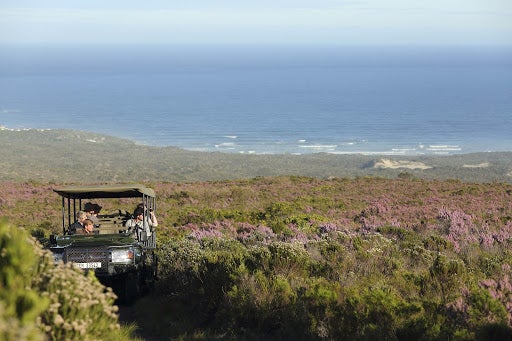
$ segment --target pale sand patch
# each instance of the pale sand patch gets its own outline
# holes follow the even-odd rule
[[[405,161],[397,161],[386,159],[381,159],[380,161],[375,163],[373,167],[376,168],[387,168],[396,169],[400,168],[413,169],[419,169],[424,170],[434,168],[431,166],[429,166],[421,162]]]
[[[488,168],[490,166],[489,162],[486,162],[478,164],[471,165],[473,164],[465,164],[461,167],[468,168]]]

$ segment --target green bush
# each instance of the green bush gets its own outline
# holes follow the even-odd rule
[[[342,301],[339,311],[338,309],[339,326],[335,328],[339,337],[343,339],[376,339],[387,340],[396,338],[397,331],[408,318],[414,318],[415,314],[421,313],[421,308],[415,304],[407,302],[402,299],[391,289],[387,287],[375,287],[373,288],[355,288],[345,294],[346,298]]]
[[[328,219],[320,215],[312,214],[296,214],[284,219],[284,223],[288,225],[289,224],[296,226],[299,231],[309,233],[315,233],[318,229],[318,225],[323,222],[328,222]]]
[[[287,279],[279,275],[273,276],[267,276],[261,271],[257,271],[252,274],[248,272],[239,275],[235,283],[227,293],[226,301],[222,309],[219,314],[219,319],[224,324],[223,328],[232,331],[236,331],[240,326],[244,326],[244,330],[241,334],[253,335],[257,333],[261,336],[270,336],[292,324],[290,317],[293,305],[296,299],[296,294]]]
[[[270,253],[270,266],[273,273],[281,275],[288,278],[293,277],[301,277],[309,275],[310,266],[310,258],[309,253],[305,250],[304,245],[298,242],[292,243],[274,241],[267,246]]]
[[[38,291],[33,286],[33,282],[40,272],[40,260],[34,251],[34,243],[26,232],[8,225],[5,221],[0,223],[0,340],[42,340],[45,336],[36,324],[36,318],[48,307],[49,299],[40,296]]]
[[[59,263],[56,267],[51,267],[41,274],[36,283],[41,291],[43,297],[48,298],[50,302],[49,308],[41,315],[41,325],[51,340],[96,340],[109,335],[110,340],[116,339],[120,326],[118,322],[117,309],[113,304],[116,297],[110,288],[103,287],[91,271],[85,277],[83,271],[70,264]]]
[[[69,264],[55,264],[51,252],[44,250],[24,231],[3,222],[0,226],[0,336],[5,340],[97,340],[101,339],[118,340],[129,340],[131,328],[121,328],[118,321],[117,307],[113,305],[115,297],[112,291],[100,284],[91,271],[85,276],[83,271]]]

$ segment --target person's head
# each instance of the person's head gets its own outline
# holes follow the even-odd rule
[[[86,202],[88,203],[85,203],[83,207],[85,212],[90,213],[94,211],[94,204],[90,202]]]
[[[86,233],[92,233],[94,228],[94,223],[93,221],[89,219],[85,219],[83,222],[83,227]]]
[[[153,212],[153,210],[150,206],[149,210],[148,210],[147,211],[147,206],[143,203],[139,203],[136,208],[139,208],[145,210],[143,211],[147,213],[148,211],[150,212],[149,213]]]
[[[102,206],[99,205],[95,203],[88,202],[84,204],[84,211],[91,215],[94,214],[98,214],[101,210]]]
[[[143,220],[144,210],[143,208],[138,207],[134,210],[134,214],[133,215],[135,219],[139,220]]]
[[[83,224],[83,222],[87,217],[87,213],[83,211],[78,211],[76,214],[76,220],[81,223]]]
[[[97,204],[93,204],[94,212],[94,214],[99,214],[102,208],[103,207]]]

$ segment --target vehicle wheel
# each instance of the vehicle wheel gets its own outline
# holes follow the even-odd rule
[[[117,296],[120,303],[127,304],[131,304],[135,302],[139,298],[141,291],[141,285],[139,276],[137,272],[134,272],[123,275],[113,281],[113,289]]]
[[[158,258],[154,252],[148,253],[144,263],[143,268],[141,275],[141,286],[143,294],[147,294],[154,290],[155,286],[155,281],[157,280],[157,276]]]
[[[128,303],[132,303],[137,300],[140,296],[141,292],[141,280],[138,272],[133,272],[126,275],[125,286],[126,298],[126,302]]]

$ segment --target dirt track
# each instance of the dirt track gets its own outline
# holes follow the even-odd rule
[[[149,341],[155,341],[164,340],[161,338],[155,338],[155,336],[140,328],[140,323],[136,320],[135,306],[133,305],[118,304],[119,310],[119,320],[122,325],[130,325],[132,324],[136,325],[135,335],[134,336],[142,340]]]

